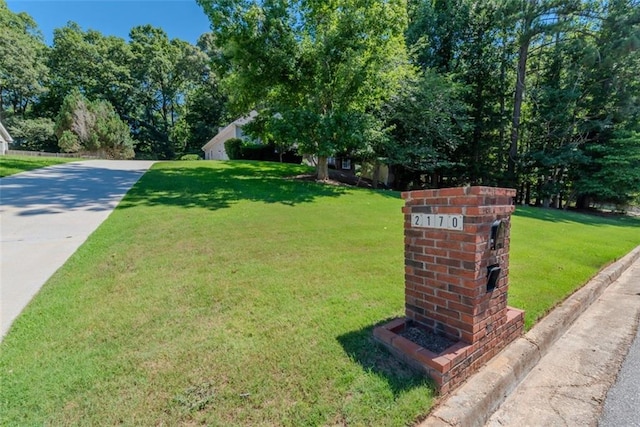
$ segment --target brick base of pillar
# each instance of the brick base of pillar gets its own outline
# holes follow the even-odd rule
[[[406,318],[400,318],[387,323],[374,329],[374,338],[384,346],[394,355],[433,379],[440,394],[445,395],[457,387],[464,381],[498,353],[509,343],[521,336],[524,326],[524,311],[507,306],[506,313],[506,321],[487,334],[477,342],[470,344],[460,341],[452,345],[440,353],[435,353],[399,335],[409,327],[421,327],[415,322]]]

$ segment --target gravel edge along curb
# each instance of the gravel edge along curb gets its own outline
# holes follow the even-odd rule
[[[634,262],[640,258],[640,245],[622,258],[602,270],[585,285],[575,292],[540,321],[526,334],[509,345],[456,391],[442,401],[420,425],[420,427],[434,426],[484,426],[486,422],[505,399],[549,350],[559,337],[565,334],[571,325],[604,291],[614,281]]]

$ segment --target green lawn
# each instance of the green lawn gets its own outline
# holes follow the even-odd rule
[[[75,161],[79,160],[75,158],[47,157],[23,156],[5,155],[0,157],[0,177],[11,175],[22,172],[40,168],[53,165]]]
[[[518,207],[512,219],[510,262],[510,275],[509,304],[526,310],[525,325],[528,330],[536,321],[583,284],[605,265],[621,257],[640,244],[640,218],[623,217],[610,219],[577,213],[526,207]]]
[[[0,421],[4,425],[177,425],[408,425],[429,411],[435,395],[431,383],[410,371],[372,341],[373,325],[403,314],[403,272],[402,201],[397,193],[350,189],[282,178],[306,171],[305,167],[265,163],[158,162],[134,187],[112,215],[50,280],[17,321],[0,346]],[[519,208],[513,220],[511,265],[512,277],[511,303],[532,312],[527,314],[529,323],[608,262],[640,243],[640,221],[614,220]]]

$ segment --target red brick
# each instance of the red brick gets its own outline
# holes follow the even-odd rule
[[[421,285],[416,285],[414,288],[415,291],[420,293],[424,295],[435,295],[435,291],[433,287]]]
[[[453,267],[458,267],[458,269],[461,265],[461,263],[459,260],[450,258],[438,257],[437,259],[437,263],[439,264],[448,266]]]
[[[480,202],[479,198],[476,196],[466,196],[462,197],[458,197],[452,198],[451,202],[456,205],[461,206],[477,206]]]
[[[485,245],[486,245],[487,239],[483,239],[478,236],[478,242],[468,243],[463,243],[461,246],[461,251],[468,253],[474,253],[476,257],[480,257],[482,253],[484,248],[481,247]]]
[[[424,278],[422,278],[418,276],[405,274],[405,283],[410,283],[419,285],[423,285],[425,282],[424,283]]]
[[[438,196],[443,197],[462,196],[466,195],[466,189],[463,187],[456,187],[452,188],[447,188],[439,189],[438,192]]]
[[[437,214],[463,214],[462,209],[461,207],[457,206],[439,206],[437,209]],[[455,198],[450,199],[455,201]]]
[[[404,329],[404,328],[406,324],[406,319],[401,317],[393,320],[385,324],[384,327],[387,329],[397,333]]]
[[[416,344],[412,342],[401,336],[397,335],[393,340],[391,344],[395,348],[405,354],[411,355],[417,351],[420,347]]]
[[[412,243],[416,245],[429,248],[433,248],[438,247],[437,245],[437,241],[433,239],[417,239]]]
[[[405,303],[410,305],[415,306],[418,304],[421,299],[419,295],[412,295],[409,291],[405,291]]]
[[[427,363],[433,361],[437,356],[437,354],[427,349],[421,347],[413,354],[414,358],[422,364],[428,365],[433,368],[433,365]],[[438,372],[442,372],[444,371],[438,370]]]
[[[425,327],[430,328],[434,328],[435,324],[434,320],[421,315],[416,315],[415,321]]]
[[[464,268],[464,264],[462,269],[453,267],[449,267],[448,274],[452,276],[458,277],[460,279],[469,279],[474,280],[476,277],[477,273],[475,269]]]
[[[432,255],[426,255],[416,254],[415,256],[414,254],[414,259],[420,261],[430,264],[436,263],[435,262],[435,257]]]
[[[438,297],[442,298],[448,302],[452,301],[453,302],[460,302],[462,297],[458,294],[450,292],[445,290],[440,290],[440,289],[435,293]]]
[[[447,307],[448,309],[456,311],[463,313],[467,316],[471,316],[472,318],[472,315],[470,311],[470,307],[467,305],[462,304],[456,300],[450,299],[448,302]],[[464,317],[466,318],[460,320],[469,320],[468,317]]]
[[[474,287],[475,288],[467,288],[459,285],[449,284],[448,283],[447,289],[450,293],[451,292],[458,294],[462,296],[474,298],[479,295],[479,289]]]
[[[441,249],[446,249],[450,250],[459,251],[461,250],[461,244],[459,241],[445,240],[440,240],[442,241],[437,241],[435,247]]]
[[[475,342],[474,339],[474,334],[468,332],[462,331],[461,338],[461,340],[468,343],[471,343]]]
[[[446,308],[447,304],[447,300],[444,299],[436,296],[427,296],[429,297],[424,300],[434,305],[435,306],[441,306]]]
[[[375,327],[373,333],[374,337],[375,337],[381,341],[388,344],[392,344],[393,339],[396,337],[396,334],[383,327]]]
[[[460,318],[461,322],[471,325],[475,323],[476,323],[476,316],[474,316],[471,314],[466,313],[461,311]]]
[[[437,264],[429,266],[429,269],[437,273],[448,273],[448,266],[446,265],[441,265],[437,263]],[[436,260],[439,262],[439,259]]]
[[[435,308],[436,313],[443,315],[451,319],[452,319],[456,320],[460,318],[460,313],[456,311],[452,310],[450,310],[442,306],[436,306],[436,310]]]
[[[409,245],[405,245],[405,259],[413,254],[424,254],[424,248],[420,247],[421,246]]]

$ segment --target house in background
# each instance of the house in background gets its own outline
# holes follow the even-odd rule
[[[251,113],[247,116],[239,118],[224,128],[220,128],[219,132],[201,148],[205,154],[205,160],[230,160],[226,152],[224,142],[232,138],[248,139],[242,131],[242,126],[252,121],[258,114],[256,111],[251,111]]]
[[[14,141],[0,121],[0,155],[5,155],[8,151],[9,147],[7,146]]]

